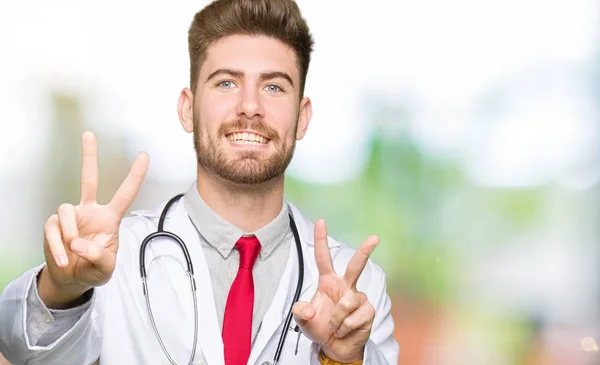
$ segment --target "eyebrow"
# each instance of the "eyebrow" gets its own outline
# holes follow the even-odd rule
[[[289,84],[294,88],[294,84],[290,75],[284,72],[276,71],[271,72],[260,73],[260,81],[266,81],[278,78],[282,78],[289,82]],[[211,73],[207,78],[206,81],[210,81],[213,78],[219,75],[229,75],[235,78],[241,78],[245,75],[242,71],[223,68],[220,68]]]
[[[291,77],[287,73],[283,72],[275,71],[274,72],[262,73],[260,76],[261,81],[265,81],[270,80],[277,78],[282,78],[288,81],[291,86],[294,87],[294,84]]]

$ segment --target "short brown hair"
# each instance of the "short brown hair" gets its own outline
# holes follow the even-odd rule
[[[190,59],[190,88],[195,92],[201,65],[206,59],[208,47],[214,42],[223,37],[236,34],[253,35],[263,35],[275,38],[289,46],[295,51],[297,59],[300,77],[300,96],[302,97],[308,71],[313,44],[313,40],[306,22],[294,0],[216,0],[194,15],[188,34],[188,47]]]

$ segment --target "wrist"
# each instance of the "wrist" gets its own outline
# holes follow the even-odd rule
[[[52,309],[65,309],[77,306],[79,297],[80,299],[84,293],[90,289],[90,287],[80,284],[70,284],[66,285],[58,283],[54,280],[50,274],[47,266],[42,269],[37,281],[38,291],[40,298],[47,308]]]

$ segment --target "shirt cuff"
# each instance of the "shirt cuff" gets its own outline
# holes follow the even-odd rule
[[[33,346],[48,346],[57,340],[76,324],[77,322],[85,312],[91,305],[94,292],[92,288],[84,294],[81,299],[82,304],[75,307],[63,310],[48,309],[39,296],[37,285],[37,280],[41,271],[46,265],[42,265],[39,270],[35,275],[36,279],[32,281],[26,299],[27,304],[26,313],[26,332],[29,339],[29,343]]]

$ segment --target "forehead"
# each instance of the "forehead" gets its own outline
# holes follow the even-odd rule
[[[244,72],[248,76],[256,76],[261,74],[259,73],[278,71],[288,73],[297,84],[299,77],[299,73],[296,56],[294,50],[289,46],[277,39],[261,35],[231,35],[222,38],[211,44],[208,49],[207,56],[200,70],[200,76],[201,82],[214,71],[221,68],[234,69]]]

